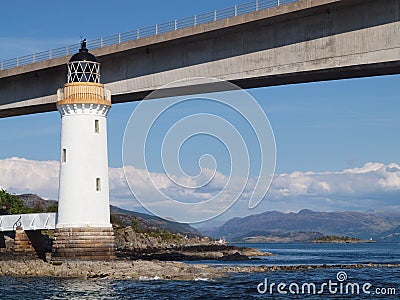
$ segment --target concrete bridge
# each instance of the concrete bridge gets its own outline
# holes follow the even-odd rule
[[[57,216],[57,213],[36,213],[34,214],[26,214],[4,215],[0,215],[0,232],[9,231],[14,231],[18,226],[25,230],[42,230],[55,229],[56,220]]]
[[[220,14],[214,13],[214,20],[198,26],[194,17],[194,26],[180,28],[175,20],[173,30],[163,33],[162,27],[155,27],[155,34],[123,42],[120,35],[117,43],[92,50],[102,64],[102,81],[107,89],[112,90],[112,103],[119,103],[140,100],[154,90],[169,82],[190,77],[213,77],[233,82],[244,88],[248,88],[316,81],[393,74],[398,74],[400,69],[400,0],[301,0],[274,7],[261,9],[256,6],[271,0],[255,1],[255,11],[237,16],[237,6],[232,17],[219,19]],[[55,110],[56,92],[65,82],[65,65],[70,55],[60,57],[0,71],[0,118]],[[170,92],[183,95],[189,91],[178,89]]]
[[[0,252],[6,248],[5,235],[12,235],[14,238],[13,246],[15,254],[25,254],[32,253],[42,259],[46,260],[46,254],[49,250],[44,247],[44,238],[41,232],[43,230],[55,229],[57,213],[37,213],[35,214],[26,214],[4,215],[0,215]]]

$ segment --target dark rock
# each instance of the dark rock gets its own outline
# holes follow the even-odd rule
[[[224,261],[245,261],[250,260],[249,257],[246,256],[239,253],[239,252],[235,252],[237,253],[225,255],[217,260]]]

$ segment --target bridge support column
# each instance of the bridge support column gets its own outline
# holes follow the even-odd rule
[[[101,228],[87,227],[80,227],[78,228],[59,228],[55,230],[55,240],[53,243],[53,252],[52,257],[57,260],[59,259],[64,260],[111,260],[115,258],[114,249],[114,233],[112,227]]]
[[[14,247],[14,252],[18,254],[35,253],[35,249],[33,248],[32,243],[29,238],[27,234],[23,228],[21,227],[17,227],[15,232]]]
[[[26,231],[21,227],[17,227],[15,232],[14,247],[14,253],[19,254],[34,254],[39,258],[44,260],[46,259],[44,243],[43,236],[40,230],[30,230]]]

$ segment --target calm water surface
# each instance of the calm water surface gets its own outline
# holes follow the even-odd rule
[[[22,278],[0,277],[0,299],[166,299],[305,299],[400,299],[400,268],[369,268],[367,269],[325,269],[294,271],[281,271],[261,273],[241,274],[234,274],[227,278],[211,281],[196,281],[186,282],[154,280],[132,281],[91,280],[71,279],[36,278]],[[251,244],[256,248],[274,253],[276,256],[264,258],[257,261],[251,261],[251,264],[274,265],[325,264],[378,263],[400,263],[400,244],[380,244]],[[275,289],[272,295],[268,292],[264,294],[257,293],[257,287],[261,282],[276,283],[294,284],[313,283],[318,287],[330,280],[337,283],[337,272],[346,272],[347,278],[343,283],[371,284],[369,296],[361,292],[359,295],[343,294],[331,294],[326,288],[323,295],[280,295]],[[376,288],[388,291],[389,287],[395,289],[396,295],[378,295],[374,292]]]

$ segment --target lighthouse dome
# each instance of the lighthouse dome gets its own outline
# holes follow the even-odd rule
[[[89,52],[86,46],[86,40],[84,39],[81,43],[81,48],[80,48],[78,53],[74,54],[69,61],[70,63],[73,62],[83,61],[90,62],[98,62],[96,57],[93,54],[89,53]]]
[[[74,54],[71,58],[68,64],[68,83],[78,83],[87,82],[100,83],[100,65],[97,60],[95,56],[89,52],[86,46],[86,40],[84,39],[81,43],[81,47],[78,53]]]

